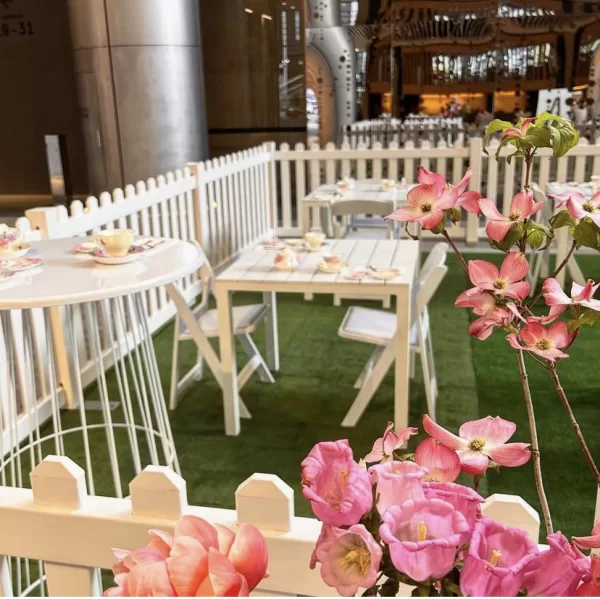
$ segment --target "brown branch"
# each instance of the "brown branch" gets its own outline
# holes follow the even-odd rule
[[[450,237],[447,231],[445,230],[441,233],[446,239],[451,246],[455,253],[459,259],[461,266],[468,275],[468,268],[467,264],[462,255],[455,244]]]
[[[531,440],[531,448],[534,470],[534,474],[536,487],[541,506],[542,512],[548,535],[552,533],[553,529],[550,511],[544,488],[542,474],[540,453],[539,448],[534,410],[523,353],[522,349],[517,351],[520,377],[528,416]]]
[[[554,363],[550,363],[548,368],[557,392],[566,411],[576,436],[585,458],[595,478],[598,485],[600,485],[600,473],[584,437],[579,425],[571,408],[569,401],[561,384],[556,370],[556,366]]]
[[[577,246],[577,242],[573,241],[572,245],[568,253],[564,259],[556,269],[553,274],[551,278],[555,278],[568,263],[574,252]],[[543,293],[543,289],[542,288],[530,302],[527,307],[532,307],[536,303]]]

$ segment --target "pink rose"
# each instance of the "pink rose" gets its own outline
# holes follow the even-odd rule
[[[347,440],[316,444],[302,464],[303,495],[310,501],[315,514],[325,525],[340,526],[357,524],[362,516],[371,510],[373,501],[371,480],[367,471],[354,461],[352,451]]]

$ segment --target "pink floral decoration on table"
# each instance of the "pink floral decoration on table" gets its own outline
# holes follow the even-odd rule
[[[247,596],[267,575],[268,558],[266,544],[262,535],[255,527],[243,523],[236,532],[220,525],[212,525],[200,518],[193,516],[185,516],[176,524],[174,535],[158,530],[150,530],[150,542],[146,547],[132,551],[115,549],[114,553],[118,561],[113,567],[116,586],[105,591],[104,596]]]

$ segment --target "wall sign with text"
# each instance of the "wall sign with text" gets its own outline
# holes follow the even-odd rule
[[[37,34],[36,28],[31,18],[21,11],[19,6],[20,2],[17,0],[0,0],[0,44],[7,40],[15,41],[26,40]]]

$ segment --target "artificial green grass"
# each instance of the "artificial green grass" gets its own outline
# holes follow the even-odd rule
[[[355,429],[343,429],[339,425],[356,395],[353,385],[372,349],[369,345],[338,338],[337,330],[347,307],[334,308],[331,296],[316,296],[314,301],[306,302],[299,296],[279,294],[278,303],[281,366],[274,385],[263,384],[254,376],[242,393],[254,418],[242,421],[242,434],[238,437],[224,436],[221,391],[209,373],[183,396],[177,409],[169,414],[190,504],[233,508],[235,488],[254,472],[275,473],[294,488],[297,515],[311,515],[310,508],[300,493],[300,463],[317,441],[349,438],[357,457],[365,455],[393,415],[393,368]],[[500,415],[517,423],[518,430],[513,440],[527,441],[529,434],[514,352],[499,332],[483,343],[467,336],[469,311],[454,308],[455,297],[469,285],[454,256],[449,256],[449,272],[429,307],[439,388],[438,421],[455,432],[462,422],[487,415]],[[593,519],[596,488],[546,372],[531,360],[529,370],[538,423],[545,481],[555,526],[569,534],[587,534]],[[558,371],[595,456],[600,456],[600,439],[594,436],[599,420],[595,404],[600,386],[592,357],[600,336],[600,325],[585,330]],[[485,491],[520,494],[535,507],[539,508],[530,465],[515,469],[503,468],[501,474],[490,473]],[[104,432],[90,432],[97,493],[114,494]],[[169,325],[154,337],[165,395],[168,391],[173,330]],[[410,389],[410,424],[418,427],[426,406],[419,365]],[[121,479],[125,489],[133,474],[126,437],[121,430],[116,436],[121,455]],[[80,435],[72,435],[65,450],[77,463],[84,465]],[[585,273],[600,279],[600,263],[592,257],[582,257],[581,263]],[[195,345],[191,342],[183,345],[183,367],[190,367],[195,359]],[[78,423],[78,414],[63,413],[63,427]],[[244,303],[261,300],[258,296],[239,294],[234,301]],[[253,334],[260,349],[264,349],[262,329]],[[86,393],[87,400],[98,398],[94,385]],[[101,421],[100,414],[88,413],[91,421]],[[111,372],[108,386],[116,390],[114,376]],[[499,260],[501,256],[486,255],[486,259]]]

